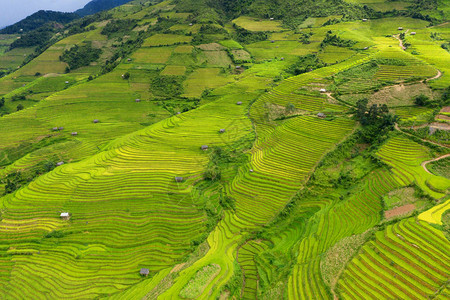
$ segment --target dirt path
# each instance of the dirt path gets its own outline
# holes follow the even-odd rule
[[[437,69],[438,72],[437,75],[431,78],[427,79],[427,81],[432,80],[438,79],[438,78],[442,76],[442,75],[441,71]]]
[[[399,45],[402,50],[406,50],[406,48],[403,44],[403,42],[400,38],[400,34],[393,35],[394,39],[395,38],[399,41]],[[409,30],[409,29],[404,32],[406,34]]]
[[[445,158],[450,157],[450,153],[445,155],[444,155],[434,159],[422,162],[421,166],[422,166],[427,173],[432,174],[426,167],[426,166],[428,163],[437,161]]]
[[[431,28],[442,26],[449,24],[449,22],[445,22],[434,26],[428,27]]]
[[[420,138],[414,135],[404,131],[403,130],[399,128],[398,124],[396,123],[394,126],[395,130],[397,130],[403,133],[404,134],[408,135],[415,138],[419,138],[421,140],[426,143],[430,143],[435,145],[438,146],[448,148],[448,146],[444,145],[428,140]]]

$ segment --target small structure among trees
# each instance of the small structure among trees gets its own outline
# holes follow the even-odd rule
[[[201,150],[205,150],[203,151],[208,150],[209,147],[206,145],[202,145],[201,148]]]
[[[60,215],[61,219],[64,220],[69,220],[70,218],[70,214],[67,212],[62,212]]]
[[[176,182],[182,182],[183,181],[183,177],[176,176],[175,179]]]
[[[403,27],[398,27],[398,30],[403,30]]]
[[[64,164],[64,162],[62,161],[57,163],[56,162],[56,166],[60,166]]]
[[[368,20],[369,19],[364,19],[366,18],[362,19],[363,22],[367,22]]]
[[[326,118],[326,115],[324,113],[320,112],[317,114],[317,117],[322,119]]]
[[[326,91],[326,89],[325,88],[321,88],[319,91],[322,93],[325,93]]]
[[[143,276],[147,277],[149,274],[149,269],[147,268],[141,268],[140,271],[140,275]]]
[[[141,99],[135,99],[135,101],[136,103],[141,102]]]

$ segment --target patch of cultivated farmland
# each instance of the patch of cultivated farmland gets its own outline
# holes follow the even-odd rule
[[[166,63],[170,56],[172,55],[173,47],[153,47],[149,48],[145,47],[142,47],[132,54],[131,58],[133,63],[138,65],[145,64],[162,64]]]
[[[386,171],[379,171],[374,172],[361,183],[361,191],[351,196],[346,200],[338,203],[326,202],[327,196],[321,196],[324,206],[320,212],[316,214],[314,218],[308,221],[306,230],[307,234],[301,241],[297,251],[299,254],[291,276],[289,278],[288,291],[289,299],[308,299],[312,294],[318,299],[328,299],[327,289],[321,275],[320,267],[321,257],[324,253],[342,238],[356,234],[360,234],[371,228],[379,222],[381,217],[380,212],[383,208],[381,202],[381,196],[393,189],[399,186],[393,177]],[[307,201],[304,206],[310,205]]]
[[[338,283],[338,291],[344,299],[359,299],[366,297],[381,299],[397,298],[420,299],[427,299],[441,288],[448,279],[448,270],[450,266],[450,247],[442,232],[432,227],[425,222],[410,218],[389,226],[375,234],[376,239],[365,244],[357,255],[347,266]]]
[[[208,88],[216,88],[220,86],[224,85],[230,82],[231,80],[220,74],[221,69],[217,68],[199,68],[189,75],[189,76],[184,83],[185,90],[183,96],[195,98],[199,98],[204,90]]]
[[[271,31],[273,32],[278,31],[282,31],[283,29],[280,22],[279,21],[271,20],[267,20],[269,19],[263,20],[245,16],[242,16],[232,21],[232,22],[238,26],[250,31]]]
[[[437,199],[443,197],[446,191],[450,186],[450,180],[445,178],[433,175],[426,172],[421,165],[422,162],[431,158],[431,154],[427,148],[417,143],[412,141],[405,137],[396,137],[398,136],[390,138],[389,141],[380,148],[377,154],[382,160],[393,168],[392,171],[396,176],[399,183],[403,185],[408,185],[414,182],[423,190],[432,197]]]
[[[172,34],[155,34],[145,40],[142,46],[144,47],[159,46],[164,46],[189,43],[192,39],[192,37],[191,36],[187,36]]]
[[[1,288],[4,297],[23,298],[24,285],[37,288],[34,298],[91,297],[101,294],[112,294],[140,281],[138,270],[146,266],[153,274],[174,265],[190,251],[190,242],[204,232],[206,214],[199,208],[205,199],[194,195],[192,186],[208,160],[206,153],[200,150],[201,144],[222,145],[226,142],[217,130],[229,122],[238,122],[240,129],[232,138],[238,139],[247,133],[251,123],[245,118],[243,106],[238,106],[230,99],[225,99],[201,108],[166,120],[118,140],[110,145],[108,150],[81,162],[64,165],[33,182],[27,187],[10,196],[3,202],[9,213],[3,215],[0,224],[0,240],[9,241],[12,248],[4,265],[10,272],[8,285]],[[64,211],[72,213],[70,221],[61,221],[58,214]],[[174,176],[183,176],[186,180],[181,184],[175,183]],[[53,276],[56,272],[62,276]]]

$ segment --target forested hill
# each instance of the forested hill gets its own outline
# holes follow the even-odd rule
[[[81,16],[85,16],[87,15],[94,14],[101,11],[110,9],[127,3],[131,1],[132,0],[93,0],[85,5],[82,9],[75,11],[75,13]]]
[[[68,13],[46,10],[41,10],[37,12],[14,24],[6,27],[0,31],[0,34],[15,34],[23,32],[29,32],[38,28],[47,23],[51,22],[55,22],[63,24],[69,23],[75,19],[79,18],[79,16],[73,13]]]

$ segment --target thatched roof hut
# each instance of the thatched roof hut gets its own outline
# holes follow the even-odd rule
[[[203,150],[208,150],[209,147],[206,145],[202,145],[201,148]]]
[[[149,269],[147,268],[141,268],[140,271],[140,275],[142,276],[146,276],[146,278],[149,274]]]

